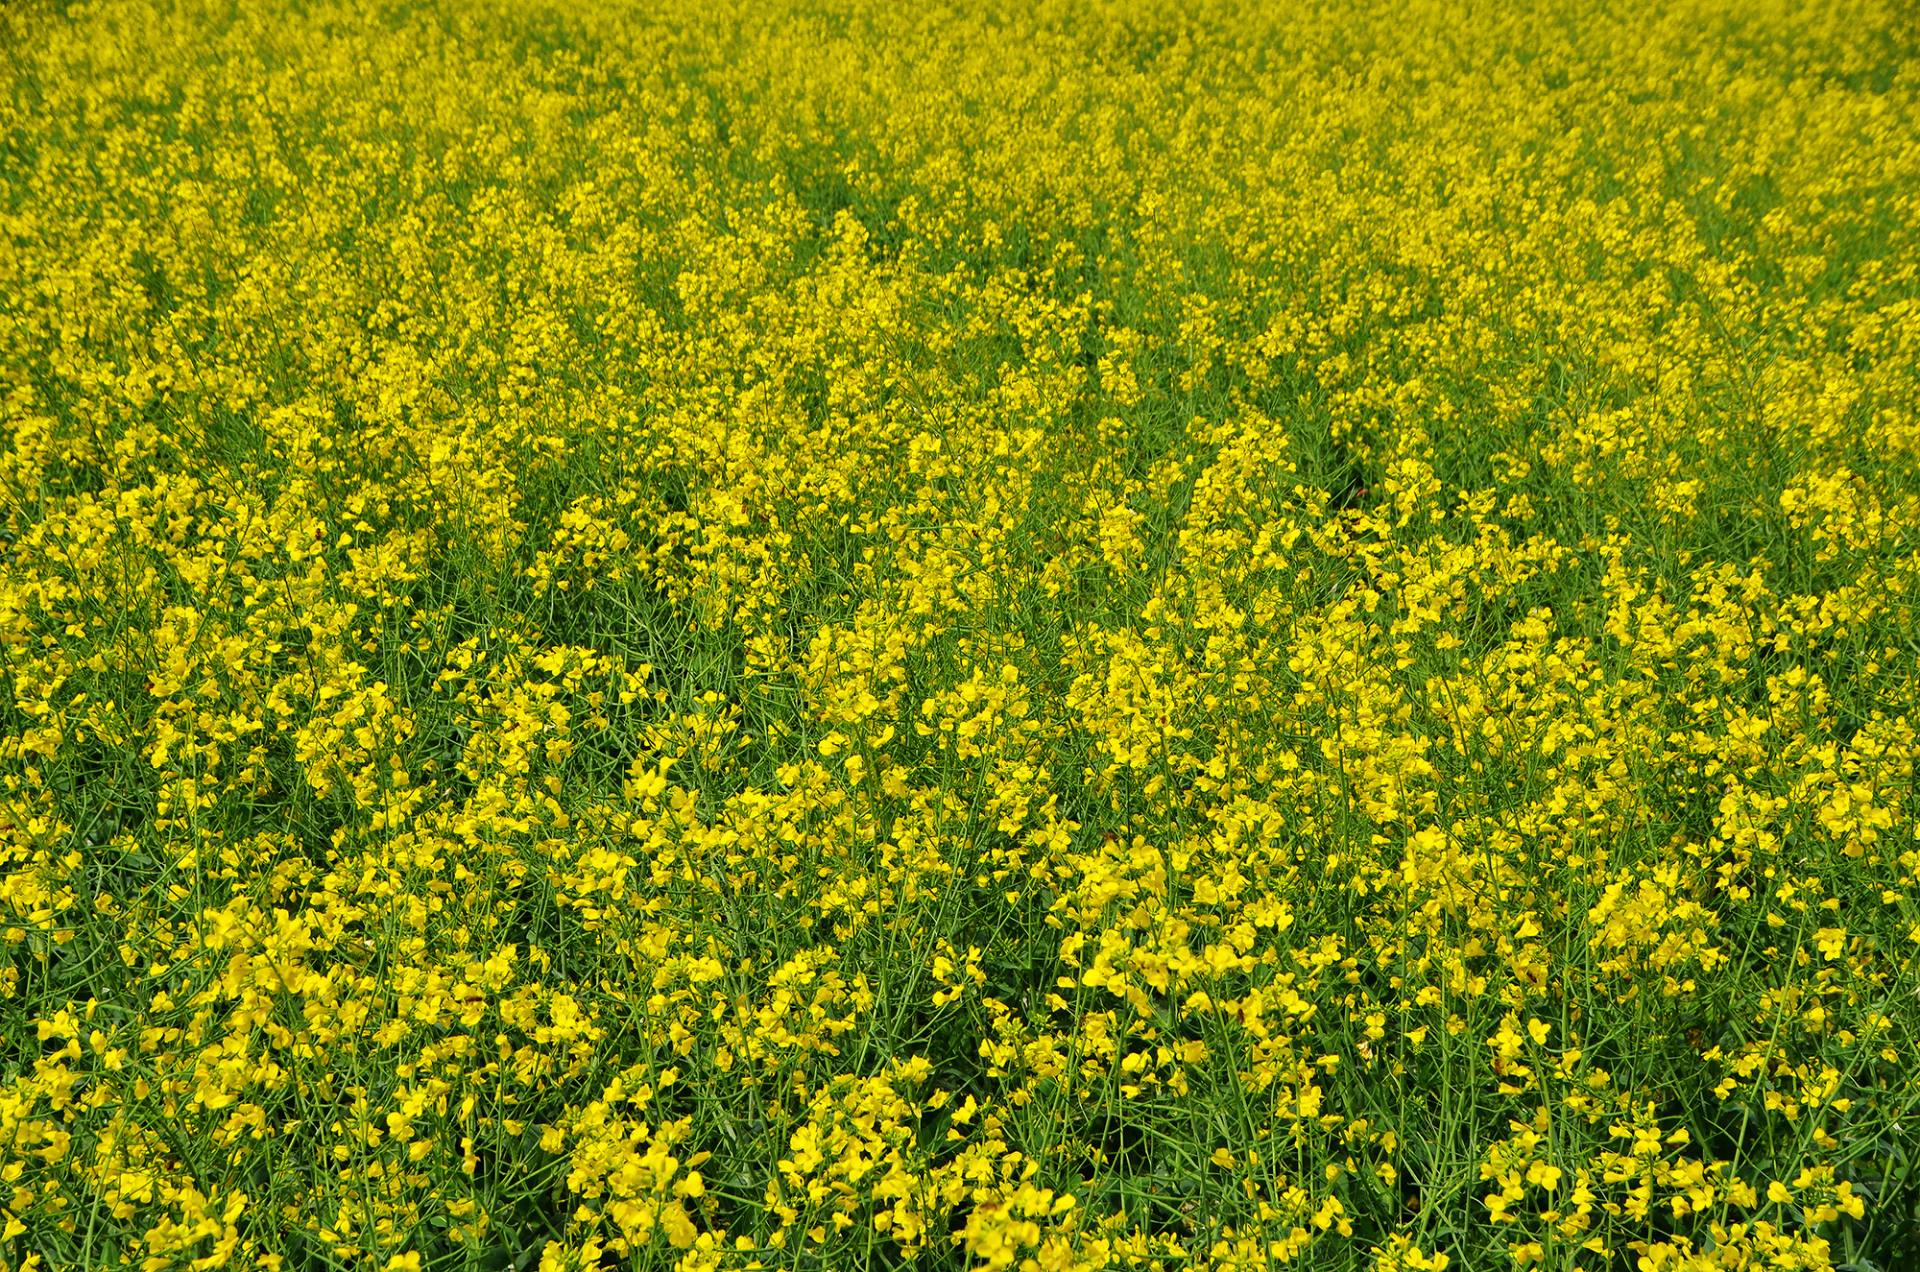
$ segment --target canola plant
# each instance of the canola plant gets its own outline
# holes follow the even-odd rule
[[[1920,1257],[1920,793],[1920,25],[1904,0],[1561,2],[658,0],[24,0],[0,9],[0,1264],[12,1269],[961,1270],[1896,1272]]]

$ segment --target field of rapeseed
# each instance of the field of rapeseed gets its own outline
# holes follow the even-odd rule
[[[0,8],[0,1257],[6,1269],[729,1270],[1728,1270],[1920,1267],[1920,25],[1906,0],[1469,4],[808,0],[26,0]]]

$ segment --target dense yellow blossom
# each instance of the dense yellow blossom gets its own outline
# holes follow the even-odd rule
[[[1904,0],[1340,4],[1173,0],[908,5],[865,0],[19,0],[0,13],[0,1267],[27,1269],[964,1269],[1890,1271],[1920,1262],[1920,796],[1920,23]]]

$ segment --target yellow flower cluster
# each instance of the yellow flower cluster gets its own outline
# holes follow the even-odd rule
[[[868,0],[20,0],[0,14],[0,1268],[830,1270],[1871,1271],[1920,1265],[1920,266],[1920,25],[1906,0],[1251,4],[1241,0],[992,0],[933,8]]]

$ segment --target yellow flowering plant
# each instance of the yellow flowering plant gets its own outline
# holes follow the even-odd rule
[[[0,8],[0,1267],[285,1270],[1195,1269],[1891,1272],[1920,1262],[1920,799],[1920,26],[1903,0],[1285,4],[1175,0],[900,5],[861,0],[21,0]]]

